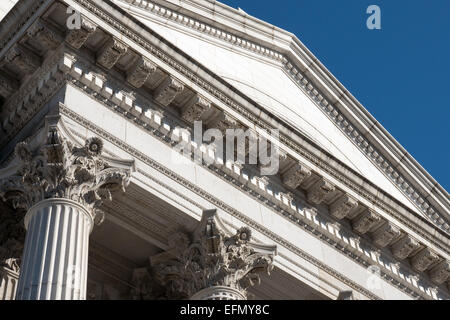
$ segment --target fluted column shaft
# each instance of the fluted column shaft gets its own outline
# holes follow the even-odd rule
[[[240,292],[239,290],[235,289],[225,286],[213,286],[202,290],[193,295],[189,300],[247,300],[245,295]]]
[[[86,209],[76,202],[66,199],[48,199],[40,202],[29,209],[25,218],[25,225],[27,232],[16,299],[21,300],[86,300],[87,269],[88,261],[89,235],[93,227],[92,217]]]

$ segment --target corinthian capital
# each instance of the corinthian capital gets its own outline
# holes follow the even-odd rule
[[[5,176],[0,179],[0,197],[7,201],[12,201],[13,207],[27,210],[35,204],[45,199],[54,198],[64,198],[76,201],[85,207],[95,219],[97,210],[105,199],[111,200],[112,193],[124,189],[129,182],[130,168],[120,168],[112,166],[106,158],[102,157],[103,142],[97,137],[86,140],[84,145],[78,145],[63,136],[57,127],[50,127],[47,136],[42,143],[36,145],[35,141],[29,143],[25,142],[18,143],[15,149],[16,162],[14,171],[9,176]]]
[[[181,232],[173,234],[168,244],[174,248],[150,258],[154,276],[161,287],[166,288],[166,298],[188,298],[205,289],[216,287],[226,287],[239,292],[241,297],[246,297],[247,289],[252,286],[260,283],[260,273],[271,273],[273,258],[276,253],[276,247],[251,243],[251,230],[246,227],[239,229],[236,233],[232,234],[227,231],[217,216],[215,209],[204,212],[201,222],[195,231],[191,234]]]

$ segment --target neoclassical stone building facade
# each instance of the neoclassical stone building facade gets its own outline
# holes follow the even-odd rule
[[[0,50],[0,299],[329,299],[449,299],[450,198],[448,193],[410,156],[294,35],[214,1],[204,0],[21,0],[1,3]],[[254,164],[225,157],[216,140],[198,140],[194,129],[200,120],[203,133],[212,128],[225,135],[229,129],[240,129],[236,145],[244,146],[244,157],[249,160],[253,140],[259,149],[276,156],[277,172],[262,174],[267,165],[260,151]],[[188,147],[189,153],[179,151],[179,146]]]

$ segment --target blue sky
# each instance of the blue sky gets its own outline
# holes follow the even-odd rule
[[[450,192],[450,104],[447,99],[450,94],[450,0],[444,0],[377,0],[313,0],[219,0],[224,3],[235,8],[241,7],[248,14],[294,33],[335,76],[446,190]],[[378,5],[381,10],[381,30],[369,30],[366,26],[366,21],[369,16],[366,11],[369,5]]]

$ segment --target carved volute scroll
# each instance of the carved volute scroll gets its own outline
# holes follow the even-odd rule
[[[82,147],[78,145],[63,135],[59,126],[59,116],[47,118],[46,135],[39,144],[35,141],[17,143],[15,150],[15,172],[9,175],[0,175],[0,196],[3,200],[12,202],[14,208],[26,210],[45,199],[54,198],[64,198],[73,200],[84,206],[92,215],[93,220],[98,222],[99,217],[98,210],[104,200],[110,200],[113,192],[125,189],[129,182],[130,174],[130,168],[121,168],[112,166],[107,159],[101,156],[103,147],[103,141],[96,137],[87,139]],[[54,122],[49,124],[49,119]]]
[[[204,211],[202,219],[197,228],[192,234],[181,232],[173,233],[169,241],[171,249],[161,254],[151,257],[152,274],[157,286],[165,288],[165,297],[169,299],[188,299],[204,289],[213,288],[228,288],[239,293],[239,297],[246,298],[247,289],[260,283],[260,274],[269,273],[272,269],[273,258],[276,253],[276,246],[262,245],[250,242],[252,238],[250,229],[246,227],[241,228],[232,235],[227,231],[218,217],[215,210]]]

